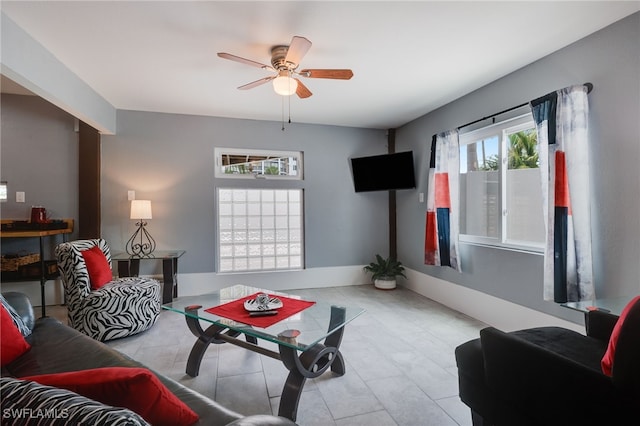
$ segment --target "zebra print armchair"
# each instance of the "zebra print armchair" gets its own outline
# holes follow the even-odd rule
[[[92,239],[67,242],[58,245],[55,250],[58,266],[63,283],[68,311],[69,326],[99,341],[105,341],[132,335],[146,330],[155,324],[160,311],[161,285],[157,280],[137,277],[131,277],[114,279],[96,290],[92,289],[87,265],[81,252],[98,246],[105,256],[110,267],[111,263],[110,248],[104,239]]]

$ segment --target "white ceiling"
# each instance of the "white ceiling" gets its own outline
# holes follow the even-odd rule
[[[271,45],[288,44],[294,35],[305,36],[314,44],[301,62],[301,68],[351,68],[355,75],[350,81],[311,79],[302,80],[314,95],[307,99],[290,98],[291,120],[297,122],[386,129],[400,126],[594,32],[640,9],[639,1],[534,2],[432,1],[341,1],[231,2],[209,1],[68,1],[1,1],[3,12],[38,41],[117,109],[124,109],[278,121],[282,119],[283,103],[269,83],[244,92],[236,87],[270,75],[267,71],[219,58],[215,53],[223,51],[269,65]]]

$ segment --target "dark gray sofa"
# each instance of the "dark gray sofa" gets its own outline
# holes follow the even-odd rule
[[[33,309],[29,300],[24,294],[15,292],[2,293],[6,300],[32,329],[32,334],[25,339],[31,345],[31,349],[9,364],[2,368],[2,376],[23,377],[44,374],[83,370],[104,367],[146,367],[140,363],[104,344],[94,340],[51,317],[41,318],[35,321]],[[290,419],[269,415],[261,415],[245,416],[227,409],[214,401],[157,372],[153,371],[162,383],[175,395],[200,416],[200,420],[195,425],[234,425],[238,426],[249,425],[296,425]]]

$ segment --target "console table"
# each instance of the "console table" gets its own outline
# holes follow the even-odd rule
[[[162,304],[172,303],[174,297],[177,297],[178,284],[177,282],[178,260],[185,252],[184,250],[157,250],[149,255],[144,256],[130,255],[125,252],[119,252],[112,255],[112,260],[117,262],[118,268],[118,276],[122,277],[139,276],[140,261],[153,260],[161,260],[163,273],[163,297]]]
[[[46,263],[44,253],[44,238],[52,237],[63,234],[63,238],[66,242],[66,234],[73,233],[74,219],[62,219],[66,224],[66,228],[62,229],[32,229],[0,230],[0,238],[39,238],[39,253],[40,251],[39,270],[40,273],[38,277],[25,277],[13,279],[9,279],[6,281],[29,281],[35,278],[40,280],[41,292],[41,312],[43,317],[46,316],[45,285],[48,280],[55,278],[47,274],[46,267]],[[13,220],[2,220],[3,224],[14,222]],[[3,276],[3,281],[6,279]]]

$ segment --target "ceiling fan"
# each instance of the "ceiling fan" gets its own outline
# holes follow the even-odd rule
[[[291,41],[290,45],[276,45],[271,48],[271,66],[220,51],[217,55],[222,58],[260,68],[275,73],[275,74],[241,86],[237,89],[246,90],[259,86],[273,80],[274,91],[283,96],[289,96],[295,93],[301,98],[309,98],[313,93],[296,77],[350,80],[354,73],[349,69],[304,69],[297,71],[301,60],[310,48],[312,44],[306,37],[294,36]]]

